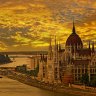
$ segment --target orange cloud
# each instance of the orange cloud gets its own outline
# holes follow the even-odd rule
[[[57,39],[64,45],[66,41],[66,40],[71,33],[72,27],[72,20],[74,16],[75,18],[75,23],[77,32],[80,36],[83,41],[86,41],[91,40],[96,41],[96,17],[96,1],[94,0],[19,0],[15,1],[11,0],[5,0],[5,2],[2,1],[4,0],[1,0],[0,3],[0,25],[1,41],[6,45],[0,44],[1,48],[6,48],[3,50],[17,50],[19,47],[21,51],[22,50],[26,50],[26,48],[31,50],[40,49],[42,46],[45,50],[48,45],[50,34],[52,35],[52,38],[54,38],[54,35],[57,35]],[[8,39],[6,34],[8,34],[9,38]],[[7,46],[12,46],[12,48],[9,47]],[[84,42],[85,46],[86,45],[85,43],[87,42]],[[7,37],[7,41],[6,39]]]

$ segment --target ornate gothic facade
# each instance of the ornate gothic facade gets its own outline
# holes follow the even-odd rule
[[[84,48],[83,45],[83,43],[81,39],[77,34],[75,28],[74,21],[73,23],[73,27],[72,32],[70,36],[68,38],[65,45],[65,49],[62,49],[60,44],[57,44],[56,37],[55,38],[55,43],[53,47],[51,44],[51,37],[50,39],[50,43],[49,47],[48,54],[47,56],[41,55],[40,63],[39,66],[39,70],[38,79],[44,82],[55,83],[73,83],[80,82],[80,78],[85,74],[87,73],[89,77],[89,81],[90,80],[96,75],[96,57],[94,45],[94,42],[89,42],[88,47],[89,48]]]

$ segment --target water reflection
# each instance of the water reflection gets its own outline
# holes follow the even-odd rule
[[[0,80],[0,96],[32,96],[30,95],[37,96],[74,96],[76,95],[71,95],[65,92],[66,93],[58,93],[50,91],[49,91],[42,89],[38,88],[23,84],[15,80],[9,79],[5,77],[1,79]],[[15,61],[9,64],[0,65],[0,67],[13,67],[25,64],[30,68],[31,65],[32,67],[32,59],[30,63],[30,58],[26,57],[21,57],[23,58],[17,57],[15,57],[14,60]]]
[[[15,56],[14,54],[14,58],[12,58],[10,59],[14,62],[6,64],[3,65],[0,65],[0,67],[14,67],[19,66],[25,64],[26,64],[28,68],[31,68],[32,64],[31,66],[32,62],[31,58],[27,58],[29,57],[25,55],[21,57],[21,55],[17,55]]]
[[[71,96],[73,95],[69,95],[64,93],[65,94],[61,93],[57,93],[45,90],[34,87],[27,85],[26,85],[15,80],[10,79],[5,77],[4,76],[1,80],[0,78],[0,96]]]

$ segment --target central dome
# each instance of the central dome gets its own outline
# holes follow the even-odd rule
[[[83,46],[81,39],[77,34],[72,33],[68,38],[66,42],[66,46],[69,46],[72,45],[70,46],[75,45],[75,46],[79,45]]]
[[[66,42],[66,46],[71,46],[69,45],[74,46],[79,46],[83,47],[83,44],[80,37],[76,34],[74,23],[73,21],[73,28],[72,33],[68,38]]]

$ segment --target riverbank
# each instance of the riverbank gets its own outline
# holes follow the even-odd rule
[[[2,77],[4,78],[0,78],[0,96],[32,96],[30,95],[35,96],[54,96],[53,93],[53,92],[45,90],[43,90],[39,88],[31,86],[28,85],[20,82],[16,80],[11,79],[4,76]],[[60,94],[56,94],[55,96],[64,96],[62,94],[58,95]],[[66,95],[69,96],[71,95]]]
[[[73,94],[75,96],[96,96],[96,92],[94,92],[90,90],[90,92],[87,90],[83,90],[70,87],[70,89],[68,86],[62,85],[58,84],[60,85],[50,84],[42,82],[39,81],[34,78],[33,80],[32,77],[27,75],[23,74],[8,70],[2,70],[4,71],[0,70],[0,74],[5,76],[11,79],[13,79],[25,84],[36,87],[42,89],[51,91],[57,93],[55,92],[62,93],[66,93],[64,92],[71,94]]]

